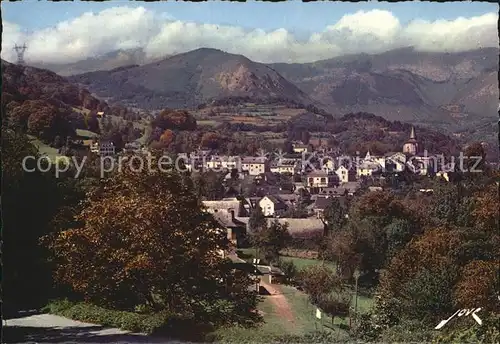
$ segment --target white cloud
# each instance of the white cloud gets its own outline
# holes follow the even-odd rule
[[[431,22],[416,20],[405,26],[390,12],[381,10],[361,11],[343,16],[339,21],[312,35],[306,40],[300,41],[284,28],[269,32],[258,29],[249,31],[236,26],[230,26],[184,22],[172,19],[167,13],[157,13],[141,8],[132,8],[124,6],[111,8],[97,13],[85,13],[72,20],[59,23],[56,27],[44,29],[26,36],[19,27],[5,21],[2,44],[2,58],[15,61],[15,53],[12,49],[14,42],[25,41],[28,47],[25,57],[26,61],[53,63],[72,62],[116,50],[142,47],[150,57],[158,57],[187,51],[202,47],[209,47],[244,55],[253,60],[261,62],[305,62],[328,58],[349,53],[374,53],[411,45],[422,51],[460,51],[483,47],[498,47],[497,20],[498,16],[495,12],[481,16]]]

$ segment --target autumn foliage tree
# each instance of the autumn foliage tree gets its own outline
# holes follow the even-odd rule
[[[179,110],[165,109],[157,115],[155,119],[152,122],[152,127],[154,128],[158,127],[164,130],[168,129],[175,130],[196,130],[196,121],[194,117],[185,110]]]
[[[221,144],[222,138],[218,133],[212,132],[208,132],[204,134],[203,135],[201,139],[201,146],[206,148],[213,149],[218,149]]]
[[[247,320],[255,318],[256,295],[247,288],[253,283],[248,276],[234,271],[229,262],[221,257],[221,251],[227,249],[229,245],[225,231],[219,228],[210,215],[201,210],[200,203],[191,186],[177,172],[165,173],[150,171],[135,172],[127,167],[121,172],[103,181],[99,187],[88,194],[85,205],[74,219],[74,226],[44,240],[51,249],[58,264],[55,274],[57,281],[68,286],[92,302],[122,309],[131,309],[139,305],[145,305],[153,310],[165,309],[171,312],[186,314],[190,313],[202,319],[209,311],[214,320],[220,317]]]
[[[175,136],[174,132],[172,130],[168,129],[163,132],[163,133],[160,137],[160,141],[163,145],[167,147],[174,142]]]

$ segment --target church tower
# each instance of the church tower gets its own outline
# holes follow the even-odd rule
[[[403,145],[403,153],[407,154],[416,155],[418,151],[418,143],[416,139],[415,131],[414,127],[412,127],[410,137],[408,141]]]

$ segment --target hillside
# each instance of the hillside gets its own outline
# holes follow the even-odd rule
[[[498,101],[498,84],[496,75],[498,70],[498,49],[491,48],[459,53],[428,53],[418,52],[410,48],[405,48],[374,55],[363,54],[353,55],[305,64],[271,64],[273,68],[312,97],[326,106],[334,113],[367,112],[379,114],[387,119],[407,121],[422,124],[430,122],[453,125],[496,116]]]
[[[42,153],[55,157],[57,152],[57,148],[63,147],[69,138],[75,138],[79,129],[98,129],[97,119],[87,115],[92,112],[109,110],[106,103],[97,99],[87,90],[79,87],[69,82],[64,78],[48,70],[12,64],[2,60],[1,64],[2,70],[2,112],[4,116],[4,125],[9,128],[22,131],[30,136],[32,140]]]
[[[128,106],[150,109],[194,107],[209,100],[230,97],[251,97],[255,99],[282,98],[294,100],[306,104],[314,103],[307,95],[268,66],[251,61],[244,56],[229,54],[218,50],[202,48],[141,66],[133,66],[120,68],[110,71],[92,72],[69,77],[70,81],[84,85],[97,95],[106,99],[111,102],[119,102]]]
[[[143,49],[137,49],[119,50],[110,52],[106,54],[71,63],[62,64],[44,63],[35,64],[34,67],[36,67],[50,70],[62,76],[67,76],[105,70],[110,70],[129,65],[137,65],[144,64],[148,62],[153,62],[147,59]]]
[[[95,110],[107,106],[107,104],[91,95],[89,91],[70,82],[66,79],[49,70],[17,65],[1,60],[2,76],[2,105],[5,106],[12,101],[16,101],[20,104],[28,100],[42,100],[63,107],[68,107],[85,108],[89,110]]]
[[[373,55],[363,54],[349,55],[311,63],[289,64],[282,63],[265,65],[253,62],[243,56],[230,54],[214,49],[200,49],[143,65],[146,59],[142,51],[114,52],[90,62],[86,60],[75,63],[70,69],[93,71],[99,66],[102,71],[73,76],[69,79],[83,84],[97,94],[113,102],[117,102],[138,108],[193,107],[214,98],[218,99],[230,96],[250,96],[256,98],[281,97],[307,104],[312,103],[338,116],[352,112],[365,112],[374,113],[391,120],[407,121],[422,125],[437,125],[451,131],[458,130],[465,126],[480,126],[496,116],[498,103],[498,50],[490,48],[458,53],[425,53],[416,51],[411,48],[404,48]],[[68,73],[62,66],[52,66],[52,70]],[[112,71],[107,71],[111,67],[123,67]]]

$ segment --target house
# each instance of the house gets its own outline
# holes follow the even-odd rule
[[[276,173],[283,174],[285,173],[294,175],[295,174],[299,173],[301,169],[300,166],[300,162],[295,159],[280,159],[279,161],[271,165],[270,170],[271,172]]]
[[[306,175],[306,185],[309,187],[315,187],[319,188],[324,187],[329,187],[333,185],[337,178],[334,175],[323,172],[312,172]]]
[[[327,196],[322,196],[318,195],[315,199],[314,203],[308,206],[307,209],[313,213],[317,219],[322,219],[323,217],[324,211],[327,207],[332,202],[332,198]]]
[[[219,223],[221,227],[225,229],[227,233],[227,237],[231,244],[233,248],[241,247],[245,246],[246,242],[246,224],[236,219],[231,213],[222,212],[218,212],[213,214],[215,220]]]
[[[357,174],[358,178],[360,177],[367,176],[371,176],[376,173],[381,171],[381,166],[378,164],[373,162],[365,161],[367,162],[362,162],[357,168]]]
[[[288,208],[296,206],[298,204],[300,197],[298,194],[293,193],[289,194],[284,193],[280,193],[276,195],[276,197],[284,202]]]
[[[141,144],[139,142],[135,141],[134,142],[128,143],[125,144],[124,148],[124,152],[127,153],[140,153],[141,148]]]
[[[405,154],[398,152],[396,153],[388,153],[384,155],[386,160],[385,165],[385,171],[390,172],[401,172],[405,170],[405,169],[407,158],[406,154]]]
[[[416,155],[410,158],[410,165],[409,165],[413,172],[422,175],[426,175],[435,171],[437,163],[437,158],[432,156],[422,155]]]
[[[80,140],[82,146],[94,153],[97,154],[98,152],[98,145],[94,147],[94,140],[90,139]]]
[[[440,171],[436,173],[436,177],[439,178],[441,178],[448,182],[450,181],[449,175],[448,172],[444,171]]]
[[[99,142],[91,140],[86,140],[89,144],[90,142],[90,151],[95,154],[99,154]],[[85,144],[85,141],[84,142]]]
[[[353,181],[355,181],[356,173],[353,169],[349,169],[344,166],[341,165],[335,172],[335,173],[338,177],[340,183],[345,183]]]
[[[228,170],[239,169],[240,165],[240,158],[236,156],[224,156],[212,155],[214,156],[210,156],[209,160],[205,162],[205,166],[207,169],[222,170]]]
[[[228,234],[228,238],[231,242],[235,243],[237,247],[245,246],[246,228],[247,226],[245,222],[241,222],[237,217],[245,217],[249,216],[249,213],[245,207],[245,202],[240,201],[236,198],[227,198],[220,201],[203,201],[202,203],[205,211],[213,215],[215,220],[224,228],[225,228]]]
[[[264,196],[259,202],[259,206],[260,206],[265,217],[266,216],[278,216],[285,212],[288,208],[284,201],[281,199],[277,197],[272,195],[267,195],[269,196]]]
[[[109,141],[101,141],[99,144],[99,155],[102,156],[111,156],[115,155],[115,146],[113,142]]]
[[[293,152],[296,153],[304,153],[311,152],[311,148],[310,145],[302,144],[300,144],[296,143],[298,144],[293,144]]]
[[[321,170],[327,173],[330,173],[334,171],[335,169],[335,162],[330,158],[325,158],[320,160],[321,162]]]
[[[214,214],[219,212],[223,212],[231,214],[235,213],[234,214],[235,217],[248,215],[245,210],[243,203],[235,198],[225,199],[227,200],[215,201],[201,201],[207,212]]]
[[[353,182],[342,183],[341,186],[347,190],[347,194],[351,196],[355,194],[360,187],[360,183],[357,181]]]
[[[248,175],[256,176],[264,173],[269,171],[269,163],[266,157],[246,157],[242,159],[241,164],[241,169],[242,171],[246,171],[250,174]]]
[[[321,196],[325,196],[338,197],[345,196],[348,194],[348,190],[346,188],[340,187],[336,187],[334,188],[324,188],[320,190],[319,194],[320,198]]]

